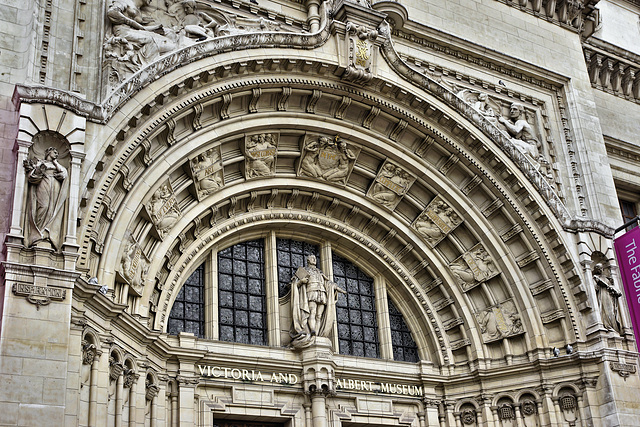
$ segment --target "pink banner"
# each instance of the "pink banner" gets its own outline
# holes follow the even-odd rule
[[[640,227],[636,227],[614,241],[614,246],[616,253],[624,288],[638,350],[640,351]]]

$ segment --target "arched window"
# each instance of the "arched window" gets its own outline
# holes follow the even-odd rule
[[[291,339],[290,287],[291,279],[298,268],[307,265],[306,255],[315,255],[318,267],[348,293],[339,295],[336,305],[337,333],[333,338],[340,354],[376,358],[384,357],[398,361],[415,362],[419,360],[417,346],[401,313],[386,294],[384,279],[379,277],[376,282],[348,259],[333,252],[329,243],[318,245],[297,240],[277,238],[272,231],[268,237],[239,243],[216,252],[189,277],[177,295],[169,317],[167,333],[192,332],[195,336],[253,345],[286,345]],[[381,329],[378,324],[381,318],[386,327]],[[381,293],[377,302],[376,292]]]
[[[185,282],[178,294],[171,310],[168,322],[167,331],[170,334],[177,334],[180,332],[189,332],[199,337],[204,337],[204,265],[200,265]]]

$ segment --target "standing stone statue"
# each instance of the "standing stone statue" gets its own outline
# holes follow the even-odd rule
[[[69,191],[67,180],[68,176],[67,169],[58,162],[59,152],[55,147],[48,147],[45,152],[44,160],[32,159],[24,161],[24,166],[30,186],[29,191],[28,217],[29,223],[27,238],[27,247],[39,241],[49,241],[55,249],[60,249],[62,244],[64,225],[64,207]]]
[[[347,293],[316,267],[316,257],[312,255],[307,255],[307,267],[299,267],[292,278],[291,287],[291,301],[293,325],[292,330],[292,340],[291,345],[295,348],[303,348],[312,344],[315,336],[328,337],[332,330],[335,319],[336,311],[335,304],[339,293]]]
[[[618,299],[622,294],[612,286],[610,278],[605,275],[603,266],[601,263],[597,263],[593,268],[593,278],[596,289],[596,294],[600,309],[601,318],[605,328],[621,333],[620,323],[618,319]]]

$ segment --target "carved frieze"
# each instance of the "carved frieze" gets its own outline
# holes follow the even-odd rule
[[[279,134],[275,133],[260,133],[262,134],[247,135],[244,142],[245,168],[245,176],[247,179],[261,177],[271,176],[275,174],[275,168],[277,156],[277,147],[279,138]]]
[[[329,182],[342,185],[346,184],[348,178],[359,153],[361,148],[348,142],[337,135],[333,137],[307,135],[304,139],[301,158],[298,167],[298,176],[310,177]]]
[[[224,177],[221,156],[219,147],[214,147],[191,158],[189,162],[198,199],[201,200],[224,186]]]
[[[479,243],[468,251],[464,253],[449,265],[450,270],[457,282],[464,292],[469,290],[481,283],[499,274],[498,268],[482,244]]]
[[[150,201],[145,206],[148,214],[161,239],[163,239],[176,222],[180,219],[181,212],[174,194],[173,189],[169,180],[166,180],[153,194]]]
[[[143,252],[142,249],[132,236],[131,236],[125,246],[121,259],[120,266],[118,272],[118,279],[129,285],[129,289],[139,296],[141,296],[144,288],[145,280],[149,267],[150,263],[147,257]]]
[[[380,169],[373,183],[368,190],[367,196],[375,201],[392,210],[396,207],[402,198],[407,192],[416,178],[393,162],[386,160]]]
[[[524,333],[524,329],[518,312],[515,305],[512,300],[507,300],[494,305],[486,309],[475,313],[475,316],[481,331],[484,342],[486,343],[498,340],[506,337],[515,336]]]
[[[454,229],[462,223],[462,219],[444,200],[439,194],[434,198],[420,215],[413,223],[412,226],[431,247],[434,247]]]

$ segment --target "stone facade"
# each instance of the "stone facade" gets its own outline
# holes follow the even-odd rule
[[[613,248],[615,230],[640,207],[639,175],[640,59],[637,49],[639,4],[634,0],[480,1],[231,0],[146,2],[142,0],[14,2],[2,0],[0,103],[0,232],[3,238],[0,322],[0,425],[137,426],[289,425],[294,427],[387,426],[628,426],[640,424],[638,353]]]

